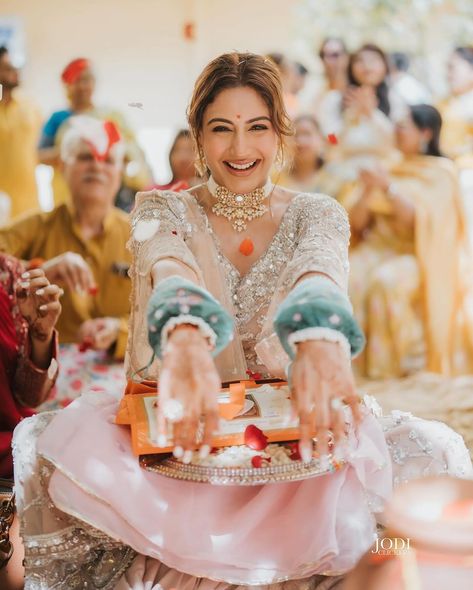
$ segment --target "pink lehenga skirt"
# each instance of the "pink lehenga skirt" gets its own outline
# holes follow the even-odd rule
[[[350,454],[346,465],[336,472],[298,482],[269,484],[260,486],[218,486],[174,480],[142,469],[131,450],[129,429],[113,424],[118,401],[106,393],[85,395],[48,420],[47,427],[35,428],[35,421],[46,420],[44,415],[22,422],[15,436],[18,504],[27,549],[41,558],[41,544],[51,545],[58,526],[63,532],[78,526],[94,532],[82,549],[89,552],[92,536],[96,542],[100,535],[113,542],[132,548],[138,555],[116,585],[119,590],[152,588],[168,590],[223,589],[232,584],[241,587],[276,584],[275,588],[313,588],[337,583],[335,577],[348,571],[374,541],[375,528],[374,512],[390,494],[392,486],[392,464],[387,445],[403,449],[403,456],[409,457],[408,445],[413,445],[412,453],[423,470],[428,459],[429,470],[438,472],[447,467],[443,449],[449,448],[463,470],[472,468],[461,440],[446,426],[405,417],[389,424],[390,431],[366,409],[363,421],[357,432],[351,429],[349,435]],[[431,439],[437,437],[440,450],[429,448],[421,458],[417,446],[419,428]],[[74,533],[77,551],[81,549],[81,534]],[[406,472],[415,477],[420,473],[407,464]],[[300,586],[292,586],[285,580],[299,580]],[[48,466],[49,476],[40,474]],[[329,581],[318,576],[334,576]]]

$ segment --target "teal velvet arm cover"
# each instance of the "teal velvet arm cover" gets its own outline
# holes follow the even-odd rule
[[[196,326],[207,339],[212,348],[212,355],[216,356],[226,347],[233,337],[234,321],[222,306],[209,292],[190,281],[177,276],[172,276],[160,282],[154,290],[148,304],[148,340],[158,358],[162,358],[163,350],[167,340],[168,333],[179,324],[190,324]]]
[[[327,278],[321,277],[312,277],[302,281],[291,291],[279,308],[274,319],[274,327],[283,347],[292,360],[295,355],[295,347],[290,343],[291,335],[302,330],[318,328],[340,332],[348,341],[352,357],[357,355],[363,349],[365,341],[362,331],[353,316],[351,306],[347,297],[340,288]]]

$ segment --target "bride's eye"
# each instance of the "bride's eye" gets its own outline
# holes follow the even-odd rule
[[[266,125],[262,124],[255,124],[249,129],[252,131],[260,131],[267,130],[268,128]]]
[[[211,131],[217,133],[231,131],[228,127],[220,125],[215,127]]]

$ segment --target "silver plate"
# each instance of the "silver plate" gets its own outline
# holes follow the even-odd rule
[[[335,472],[343,467],[345,462],[336,460],[330,455],[328,468],[321,469],[319,458],[313,458],[309,464],[296,460],[288,464],[262,467],[260,468],[210,467],[188,464],[184,464],[171,456],[164,457],[157,455],[145,455],[140,457],[140,464],[142,468],[170,478],[197,483],[206,483],[216,485],[227,485],[250,486],[298,481]]]

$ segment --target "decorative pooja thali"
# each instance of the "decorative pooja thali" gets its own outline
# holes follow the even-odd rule
[[[298,449],[299,429],[298,418],[292,418],[290,392],[286,383],[267,383],[259,384],[250,381],[232,384],[221,392],[218,400],[220,419],[219,429],[213,440],[214,448],[206,458],[202,458],[196,452],[188,464],[172,456],[172,436],[168,438],[169,446],[164,448],[157,445],[157,394],[126,395],[116,419],[117,424],[130,425],[133,451],[139,457],[140,465],[145,469],[173,479],[219,485],[260,485],[270,483],[297,481],[334,472],[342,468],[345,463],[330,455],[321,460],[314,451],[311,462],[302,462]]]

